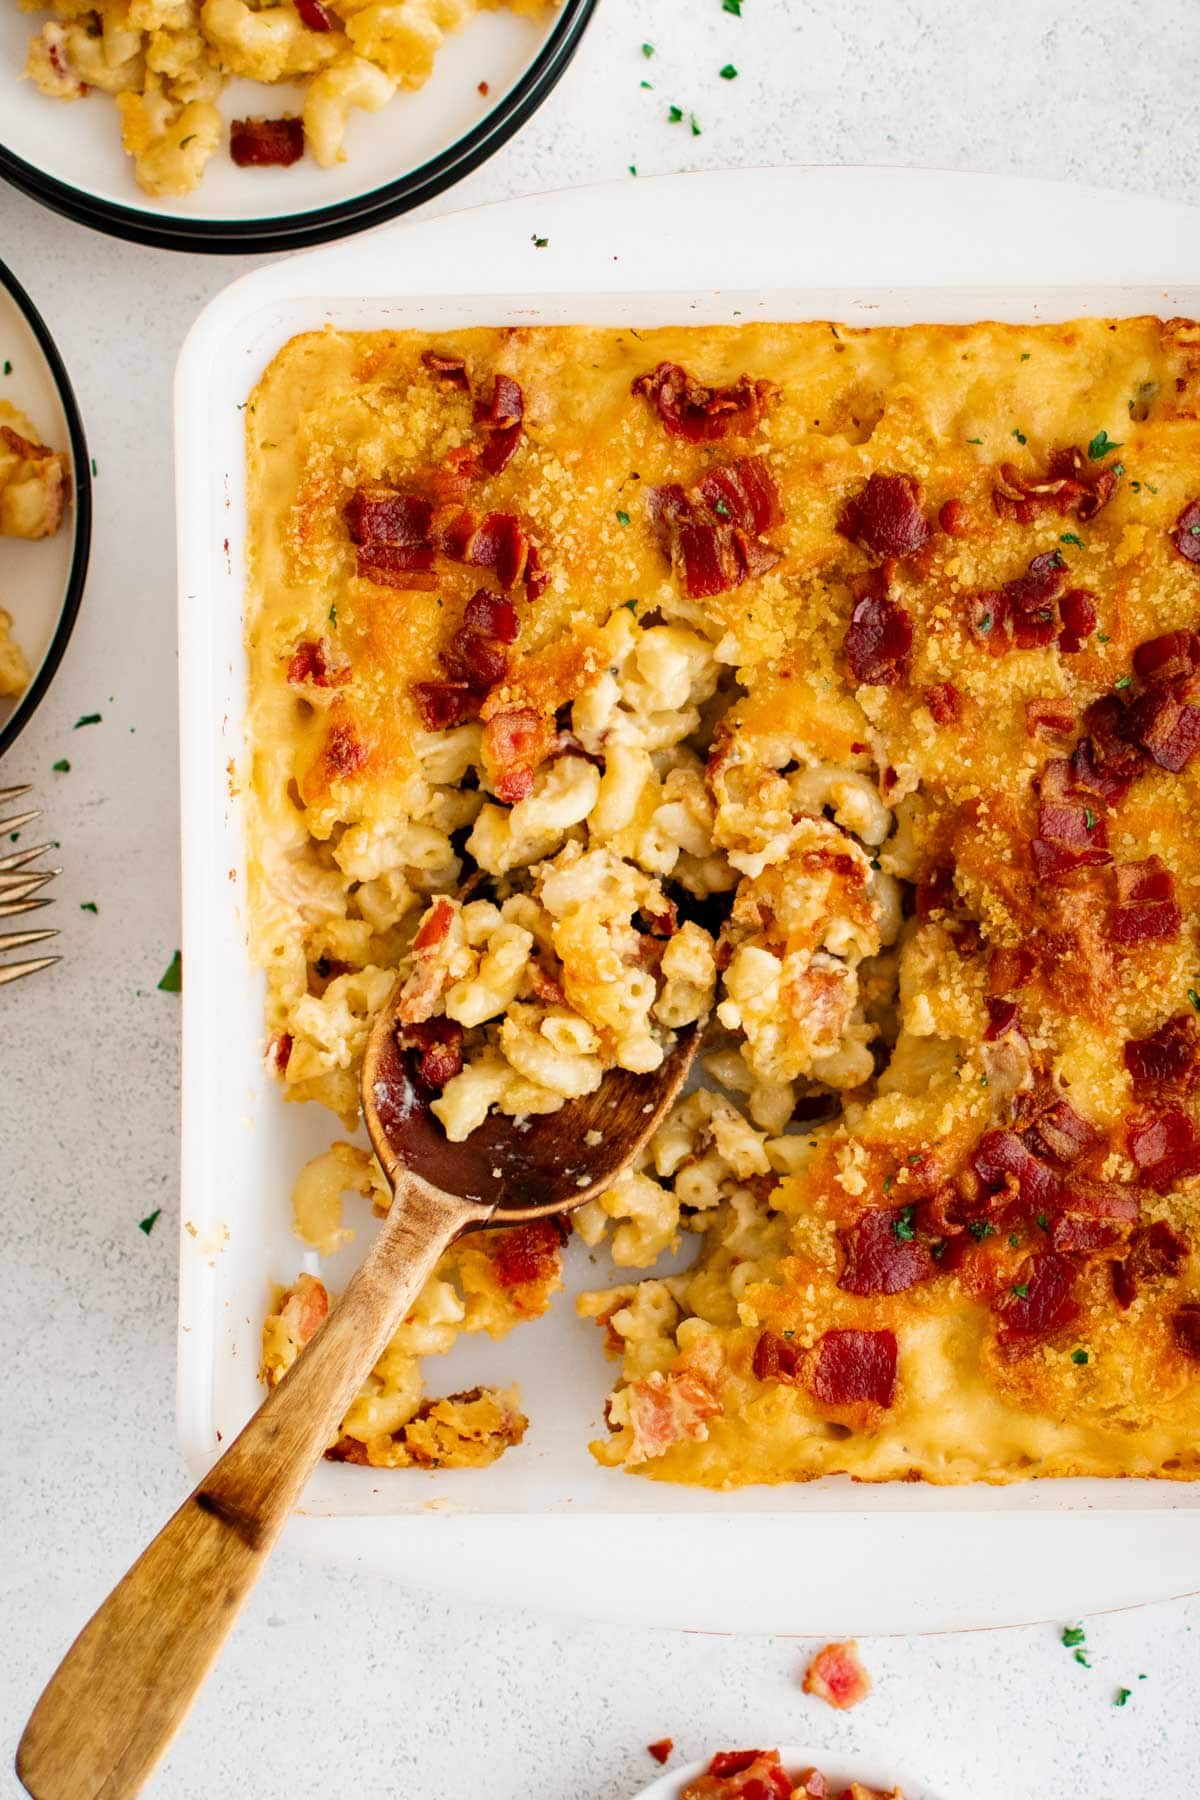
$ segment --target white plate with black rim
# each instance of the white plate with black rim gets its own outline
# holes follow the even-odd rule
[[[90,463],[83,426],[65,366],[35,305],[10,270],[0,261],[0,396],[28,416],[43,441],[71,456],[72,496],[60,529],[53,537],[34,541],[0,536],[0,606],[13,617],[13,635],[30,663],[32,678],[24,693],[14,701],[0,699],[0,757],[15,741],[50,685],[71,634],[82,597],[89,556],[91,525]]]
[[[0,6],[0,176],[59,213],[116,236],[167,248],[218,253],[280,251],[344,237],[423,203],[469,173],[497,151],[539,107],[569,64],[597,0],[564,0],[533,19],[501,8],[479,12],[442,43],[429,81],[417,92],[400,92],[376,114],[351,113],[344,163],[324,170],[308,155],[290,167],[238,168],[224,147],[211,159],[195,194],[159,200],[142,193],[122,144],[114,100],[98,91],[70,103],[49,99],[22,76],[29,38],[40,18],[13,5]],[[230,83],[220,101],[223,119],[299,113],[303,89],[238,80]]]

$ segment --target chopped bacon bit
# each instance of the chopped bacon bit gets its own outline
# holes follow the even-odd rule
[[[350,679],[351,669],[348,662],[335,665],[332,660],[331,646],[328,638],[323,637],[317,640],[305,640],[298,644],[288,663],[287,678],[289,684],[299,686],[310,685],[325,688],[343,685]]]
[[[808,1379],[809,1387],[818,1401],[828,1406],[843,1406],[864,1402],[889,1407],[893,1400],[897,1363],[897,1341],[892,1331],[846,1330],[827,1330],[819,1341]]]
[[[484,732],[484,753],[495,773],[495,793],[504,803],[513,804],[526,797],[532,789],[535,770],[549,753],[554,738],[553,725],[533,709],[521,708],[498,713],[488,720]]]
[[[321,33],[327,33],[334,28],[336,21],[333,15],[321,4],[321,0],[295,0],[297,12],[301,20],[308,29]]]
[[[1051,510],[1063,515],[1070,513],[1085,522],[1095,517],[1112,496],[1121,478],[1119,465],[1097,466],[1079,447],[1069,446],[1052,452],[1044,478],[1031,478],[1008,462],[1001,465],[1001,483],[993,491],[993,505],[998,515],[1025,524],[1032,524],[1041,510]]]
[[[953,537],[962,538],[970,535],[971,525],[970,511],[960,499],[952,498],[944,503],[939,512],[939,525],[944,532]]]
[[[1176,630],[1139,644],[1133,652],[1133,667],[1136,674],[1147,683],[1172,682],[1189,678],[1200,666],[1200,636],[1188,630]]]
[[[1079,1309],[1073,1297],[1074,1267],[1056,1251],[1045,1251],[1025,1259],[1018,1272],[1018,1280],[992,1300],[992,1307],[1000,1321],[1001,1342],[1033,1337],[1042,1337],[1062,1328],[1078,1316]]]
[[[705,503],[714,513],[742,531],[757,534],[783,524],[785,516],[781,494],[765,458],[757,455],[713,468],[698,482],[698,491]]]
[[[346,777],[358,771],[367,761],[367,749],[351,727],[345,723],[333,726],[327,737],[324,749],[324,760],[332,778]]]
[[[1060,1177],[1036,1157],[1020,1136],[1011,1130],[996,1128],[985,1133],[975,1148],[970,1161],[970,1166],[984,1188],[990,1193],[1005,1192],[1009,1187],[1010,1179],[1015,1180],[1020,1200],[1033,1212],[1056,1202],[1060,1188]]]
[[[1105,1142],[1104,1134],[1077,1113],[1067,1100],[1057,1099],[1037,1111],[1032,1121],[1024,1130],[1025,1141],[1035,1153],[1067,1167],[1101,1148]]]
[[[448,1018],[440,1017],[419,1022],[402,1023],[397,1026],[397,1038],[400,1048],[415,1051],[414,1066],[417,1079],[425,1088],[438,1092],[463,1069],[462,1047],[464,1034],[462,1025]]]
[[[428,545],[433,505],[421,496],[384,489],[357,489],[345,506],[344,515],[352,542],[358,545],[382,543],[401,545]]]
[[[1090,1255],[1110,1251],[1124,1240],[1124,1231],[1121,1224],[1081,1215],[1063,1214],[1054,1220],[1050,1233],[1050,1243],[1055,1252],[1065,1255]]]
[[[838,531],[867,550],[882,557],[901,557],[922,548],[931,535],[929,523],[921,509],[921,486],[912,475],[873,473],[861,493],[845,502],[837,522]]]
[[[1028,699],[1025,703],[1026,729],[1028,737],[1033,738],[1043,731],[1049,736],[1070,736],[1075,731],[1076,721],[1073,703],[1065,697],[1053,698]]]
[[[1200,1069],[1200,1035],[1194,1013],[1174,1015],[1153,1033],[1144,1038],[1127,1040],[1124,1049],[1125,1065],[1131,1076],[1135,1093],[1141,1095],[1148,1089],[1188,1092],[1195,1086]]]
[[[505,431],[522,422],[524,413],[523,392],[519,383],[509,375],[499,372],[494,375],[492,393],[489,400],[477,399],[474,408],[474,420],[490,430]]]
[[[447,651],[442,656],[448,675],[457,683],[464,683],[473,694],[482,696],[505,677],[510,663],[506,647],[514,642],[519,632],[519,624],[515,608],[511,602],[480,588],[466,605],[462,626],[454,635]]]
[[[1016,1003],[1008,999],[989,997],[985,1001],[990,1020],[984,1035],[985,1042],[994,1042],[1006,1035],[1016,1026],[1018,1010]]]
[[[650,489],[647,498],[648,518],[663,550],[668,555],[689,597],[704,598],[726,591],[766,572],[778,562],[781,552],[752,533],[782,522],[783,514],[779,492],[763,458],[750,458],[709,470],[691,497],[677,483]]]
[[[1137,1187],[1116,1182],[1092,1180],[1073,1174],[1064,1180],[1058,1196],[1059,1203],[1065,1211],[1084,1216],[1116,1221],[1127,1224],[1135,1223],[1140,1214],[1141,1196]]]
[[[547,1218],[491,1233],[487,1241],[494,1272],[500,1285],[507,1289],[533,1285],[542,1286],[558,1277],[565,1227],[561,1218]]]
[[[655,406],[667,433],[693,443],[717,441],[731,434],[746,435],[752,431],[779,390],[774,382],[742,376],[730,386],[714,388],[697,381],[680,366],[665,361],[633,380],[631,392],[644,396]]]
[[[1178,552],[1184,559],[1193,564],[1200,564],[1200,500],[1193,500],[1185,506],[1179,515],[1170,536]]]
[[[565,1000],[565,991],[561,981],[547,972],[534,957],[528,964],[526,970],[526,980],[531,991],[536,998],[551,1006],[562,1006]]]
[[[275,119],[249,118],[232,121],[230,129],[230,155],[236,166],[291,166],[304,155],[304,134],[302,120],[296,116],[284,116]]]
[[[1153,1186],[1161,1190],[1171,1186],[1180,1178],[1200,1172],[1200,1138],[1190,1117],[1179,1109],[1169,1108],[1159,1112],[1139,1115],[1129,1122],[1126,1141],[1129,1154],[1143,1177]]]
[[[511,644],[516,640],[519,630],[518,616],[512,602],[485,589],[479,589],[468,602],[464,614],[464,627],[482,635],[495,638],[506,644]]]
[[[431,731],[447,729],[458,726],[476,718],[479,711],[479,698],[465,682],[432,681],[413,684],[411,690],[425,728]]]
[[[503,587],[511,590],[525,574],[532,544],[518,517],[512,513],[492,512],[482,516],[461,512],[443,539],[442,546],[446,554],[468,565],[492,569]]]
[[[823,1700],[835,1709],[847,1710],[866,1698],[871,1688],[870,1678],[859,1657],[857,1643],[850,1641],[825,1645],[811,1661],[803,1679],[803,1691]]]
[[[1123,734],[1146,753],[1157,765],[1174,774],[1184,769],[1200,745],[1200,708],[1187,704],[1172,694],[1166,686],[1159,684],[1146,689],[1125,711],[1122,723]]]
[[[1035,868],[1041,878],[1051,878],[1078,867],[1106,864],[1112,860],[1107,845],[1106,821],[1082,801],[1069,799],[1073,785],[1071,763],[1065,759],[1054,759],[1047,763],[1040,777],[1040,802],[1038,816],[1038,835],[1031,844]]]
[[[539,550],[536,544],[530,541],[527,547],[524,581],[527,599],[532,603],[539,599],[549,585],[550,579],[549,571],[542,564]]]
[[[676,528],[675,539],[683,569],[685,590],[689,597],[698,598],[710,597],[739,585],[741,580],[732,528],[688,520],[679,522]]]
[[[925,700],[929,710],[936,723],[943,725],[957,723],[961,719],[964,705],[963,696],[954,684],[945,682],[925,690]]]
[[[904,609],[889,601],[864,598],[854,608],[845,638],[845,647],[850,670],[857,685],[896,685],[905,677],[913,639],[911,618]]]
[[[1121,1307],[1127,1309],[1137,1296],[1140,1282],[1175,1277],[1179,1274],[1190,1253],[1190,1241],[1164,1221],[1158,1220],[1137,1230],[1130,1241],[1128,1252],[1124,1260],[1112,1264],[1113,1291]]]
[[[1121,735],[1125,708],[1116,695],[1106,695],[1087,708],[1083,717],[1083,729],[1090,735],[1079,743],[1072,757],[1072,780],[1075,790],[1095,794],[1107,802],[1115,804],[1123,798],[1142,767],[1142,755]]]
[[[793,1383],[798,1376],[802,1355],[800,1347],[768,1330],[763,1330],[756,1343],[751,1364],[753,1375],[760,1381],[773,1380]]]
[[[307,1345],[327,1316],[329,1309],[329,1296],[324,1284],[311,1274],[301,1273],[281,1297],[278,1310],[280,1317],[301,1346]]]
[[[722,1402],[700,1375],[685,1367],[664,1375],[657,1371],[632,1383],[627,1389],[630,1426],[634,1435],[634,1445],[626,1457],[627,1463],[635,1463],[661,1455],[679,1440],[703,1441],[708,1435],[707,1420],[722,1413]]]
[[[419,954],[443,942],[448,935],[454,918],[454,905],[444,896],[435,900],[425,916],[413,940],[413,950]]]
[[[1108,934],[1115,943],[1126,947],[1147,941],[1174,941],[1180,933],[1182,916],[1174,897],[1174,877],[1156,855],[1141,862],[1117,866],[1114,870],[1116,886],[1116,904],[1109,918]]]
[[[883,1208],[866,1212],[841,1234],[847,1261],[837,1284],[844,1291],[860,1295],[890,1294],[903,1291],[932,1275],[935,1266],[926,1245],[914,1236],[897,1236],[908,1210],[904,1208]]]
[[[437,379],[449,385],[470,389],[470,378],[468,364],[465,358],[454,353],[444,353],[428,348],[421,356],[422,365]]]
[[[1028,982],[1036,965],[1036,959],[1031,951],[1023,947],[1001,946],[994,950],[989,963],[988,976],[989,993],[1004,995],[1020,989]]]
[[[1177,1309],[1172,1317],[1172,1330],[1178,1348],[1191,1359],[1200,1361],[1200,1304],[1188,1302]]]
[[[285,1032],[272,1036],[268,1043],[265,1061],[268,1072],[281,1077],[286,1071],[293,1047],[293,1036]]]
[[[649,1755],[661,1765],[665,1765],[674,1749],[674,1740],[669,1737],[665,1737],[646,1746]]]
[[[426,545],[393,545],[382,543],[372,543],[358,548],[356,562],[356,575],[379,585],[400,589],[431,591],[437,586],[437,576],[432,572],[433,548]]]
[[[1058,648],[1064,654],[1076,654],[1082,650],[1085,640],[1096,629],[1098,618],[1095,595],[1089,590],[1078,588],[1068,590],[1059,601],[1059,610],[1063,625],[1058,637]]]

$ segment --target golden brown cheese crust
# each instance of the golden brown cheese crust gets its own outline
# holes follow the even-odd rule
[[[1033,1475],[1195,1475],[1200,1467],[1200,1372],[1171,1321],[1200,1291],[1200,1257],[1115,1305],[1108,1256],[1080,1258],[1070,1327],[1005,1347],[993,1305],[1044,1244],[1035,1221],[985,1239],[902,1293],[857,1296],[842,1288],[846,1232],[868,1208],[915,1206],[963,1169],[984,1131],[1009,1124],[1020,1093],[1046,1081],[1108,1139],[1096,1176],[1132,1182],[1125,1127],[1138,1108],[1122,1058],[1125,1040],[1150,1034],[1199,994],[1197,768],[1148,770],[1108,813],[1109,849],[1119,865],[1159,856],[1172,875],[1183,926],[1175,940],[1115,947],[1104,926],[1114,898],[1109,867],[1048,884],[1031,867],[1041,771],[1075,739],[1029,734],[1027,702],[1058,699],[1074,714],[1126,683],[1138,643],[1200,620],[1200,573],[1169,535],[1182,509],[1200,494],[1200,327],[1147,318],[1031,326],[988,324],[854,330],[825,323],[636,331],[567,327],[450,333],[317,333],[291,341],[268,368],[250,406],[252,857],[258,954],[276,971],[276,999],[351,884],[330,853],[304,892],[279,881],[278,844],[335,843],[347,828],[376,829],[405,808],[421,731],[410,684],[434,679],[479,571],[440,565],[437,593],[388,589],[358,578],[341,508],[358,485],[415,483],[475,436],[469,398],[434,381],[420,359],[432,347],[515,377],[524,391],[526,440],[506,470],[487,484],[486,506],[520,513],[541,550],[551,584],[535,605],[520,600],[520,657],[485,709],[555,710],[595,671],[601,621],[623,600],[695,621],[726,648],[743,694],[726,718],[724,756],[781,767],[792,744],[809,759],[878,775],[901,824],[880,858],[917,889],[952,869],[959,923],[937,908],[909,929],[900,965],[899,1042],[887,1072],[851,1096],[841,1120],[812,1134],[808,1163],[771,1193],[756,1278],[718,1225],[627,1363],[602,1461],[635,1463],[657,1478],[721,1486],[848,1472],[863,1479],[1011,1480]],[[682,597],[646,515],[645,490],[669,482],[691,488],[708,467],[751,453],[767,457],[787,516],[770,538],[784,554],[766,574],[699,602]],[[913,476],[934,535],[894,570],[890,593],[913,622],[912,656],[897,686],[856,685],[844,650],[855,578],[878,563],[836,529],[844,506],[875,472]],[[974,595],[994,593],[1045,552],[1062,556],[1070,584],[1094,594],[1099,621],[1076,655],[1049,646],[998,653],[970,624]],[[819,1403],[804,1382],[758,1376],[752,1362],[764,1329],[805,1352],[829,1329],[892,1331],[900,1349],[893,1401],[862,1411]],[[780,392],[750,436],[695,445],[671,436],[632,381],[665,359],[713,385],[765,376]],[[1034,481],[1064,445],[1119,473],[1114,495],[1092,519],[1046,509],[1023,521],[996,508],[1004,463]],[[1018,996],[1023,1045],[985,1045],[989,956],[997,946],[1032,948],[1035,968]],[[354,672],[326,706],[302,706],[286,679],[296,644],[327,635]],[[1141,1195],[1142,1223],[1162,1218],[1193,1241],[1199,1223],[1195,1177]],[[651,1368],[657,1385],[641,1398],[675,1436],[642,1456],[628,1415]],[[935,528],[945,503],[957,502],[953,532]]]

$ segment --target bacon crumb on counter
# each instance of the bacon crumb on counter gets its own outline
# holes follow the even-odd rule
[[[674,1740],[668,1736],[647,1745],[648,1754],[662,1766],[667,1762],[674,1748]]]
[[[871,1691],[871,1680],[859,1657],[856,1640],[829,1643],[817,1652],[807,1668],[802,1685],[804,1692],[822,1700],[837,1710],[847,1710],[863,1701]]]

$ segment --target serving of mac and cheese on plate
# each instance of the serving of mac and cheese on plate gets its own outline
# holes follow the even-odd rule
[[[952,1483],[1058,1475],[1196,1475],[1200,1402],[1200,1280],[1194,1252],[1200,1160],[1200,948],[1196,941],[1195,753],[1200,747],[1200,326],[1141,319],[851,329],[834,324],[307,333],[280,350],[248,402],[251,950],[267,974],[268,1062],[288,1099],[321,1102],[354,1134],[359,1064],[372,1015],[402,979],[401,1042],[449,1140],[464,1141],[494,1108],[519,1121],[596,1089],[609,1069],[654,1070],[681,1027],[706,1020],[702,1084],[678,1103],[637,1168],[573,1216],[574,1233],[628,1277],[579,1300],[619,1369],[596,1459],[657,1478],[717,1488],[835,1474]],[[548,1222],[474,1234],[449,1251],[348,1415],[331,1455],[376,1466],[479,1467],[520,1441],[528,1423],[511,1388],[428,1397],[425,1361],[472,1330],[498,1337],[545,1310],[562,1279],[560,1230]],[[298,1233],[323,1256],[343,1244],[342,1197],[390,1198],[372,1156],[344,1137],[305,1166],[294,1193]],[[264,1331],[264,1369],[278,1380],[326,1314],[329,1289],[310,1272],[281,1293]]]

